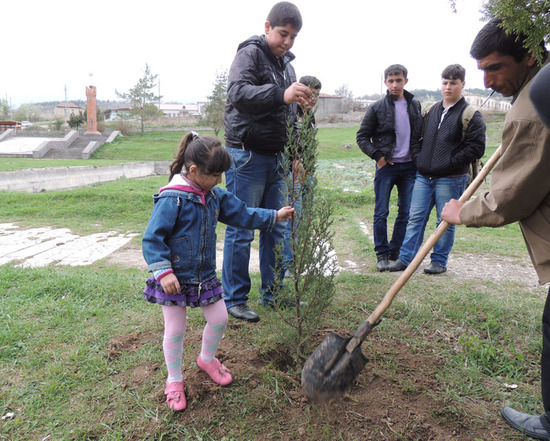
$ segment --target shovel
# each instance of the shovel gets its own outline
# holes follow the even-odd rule
[[[301,381],[305,395],[311,402],[324,402],[339,398],[355,379],[368,361],[361,351],[361,344],[371,331],[379,322],[380,317],[388,309],[396,295],[415,271],[428,253],[447,229],[449,225],[446,221],[441,221],[437,228],[421,247],[414,258],[401,275],[394,283],[384,297],[382,301],[366,320],[359,327],[351,338],[344,338],[334,333],[330,333],[307,360],[302,370]],[[463,202],[468,201],[498,161],[502,153],[500,145],[476,177],[464,192],[459,200]]]

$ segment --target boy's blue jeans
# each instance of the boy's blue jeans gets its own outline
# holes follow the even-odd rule
[[[375,207],[373,223],[375,251],[377,256],[385,255],[393,257],[398,255],[402,243],[405,236],[412,192],[415,180],[416,169],[412,161],[404,163],[396,163],[393,165],[387,165],[376,170],[374,183],[375,201]],[[389,206],[391,193],[394,186],[396,186],[398,191],[398,213],[394,224],[391,241],[388,241],[387,222],[387,218],[389,214]]]
[[[404,240],[399,257],[406,266],[411,262],[422,244],[426,226],[433,208],[435,205],[437,216],[437,226],[441,221],[441,212],[446,202],[453,198],[458,200],[463,192],[469,175],[457,177],[427,178],[417,173],[412,196],[409,219]],[[431,261],[439,263],[442,267],[447,267],[448,257],[454,243],[455,225],[450,225],[435,245],[431,257]]]
[[[275,156],[267,156],[244,150],[227,147],[228,152],[232,155],[233,164],[225,173],[227,190],[233,193],[250,207],[258,207],[278,210],[286,205],[287,188],[283,177],[282,154]],[[227,225],[225,236],[222,282],[225,295],[225,301],[227,308],[247,302],[251,284],[249,273],[250,249],[251,243],[254,238],[254,231]],[[273,302],[273,295],[270,290],[275,278],[274,270],[275,266],[275,245],[282,241],[287,222],[281,222],[276,224],[272,232],[260,231],[260,268],[261,276],[260,303],[268,304]]]

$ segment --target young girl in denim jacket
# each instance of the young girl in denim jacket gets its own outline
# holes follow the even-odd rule
[[[168,407],[176,411],[184,410],[186,406],[182,372],[183,343],[186,330],[186,307],[201,307],[206,320],[200,353],[196,364],[211,377],[214,382],[223,386],[230,384],[233,380],[229,371],[214,355],[225,331],[228,319],[221,282],[216,275],[216,225],[218,221],[242,228],[271,230],[278,221],[283,221],[293,216],[294,208],[284,207],[278,211],[258,208],[249,208],[234,195],[216,186],[222,179],[222,174],[231,166],[231,157],[217,138],[190,132],[183,137],[177,157],[170,166],[170,182],[154,196],[154,208],[142,242],[143,255],[153,276],[148,280],[144,292],[144,298],[149,302],[161,305],[165,323],[163,349],[168,372],[165,391]]]

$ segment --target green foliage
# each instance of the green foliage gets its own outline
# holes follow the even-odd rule
[[[205,121],[214,131],[215,136],[218,136],[219,132],[224,128],[224,114],[227,96],[227,87],[228,75],[227,70],[217,75],[212,93],[208,98],[208,103],[204,110],[204,115]]]
[[[9,119],[10,117],[10,107],[8,101],[4,98],[0,98],[0,119],[5,120]]]
[[[50,123],[53,130],[59,131],[61,128],[65,123],[64,119],[58,116],[54,118],[54,120]]]
[[[534,54],[540,64],[544,62],[544,52],[542,43],[550,43],[550,0],[487,0],[483,7],[486,17],[500,17],[503,21],[503,27],[509,33],[523,34],[527,37],[525,41],[525,47]]]
[[[155,117],[164,115],[156,105],[163,98],[154,94],[152,90],[156,85],[157,74],[153,75],[150,70],[148,64],[146,64],[143,76],[139,79],[137,84],[126,93],[121,93],[115,90],[117,96],[129,102],[132,107],[130,111],[130,115],[139,119],[141,127],[141,134],[144,135],[144,126],[146,121]]]
[[[74,114],[76,113],[71,113],[71,114],[68,121],[67,122],[69,126],[70,127],[77,130],[80,128],[78,127],[82,125],[86,122],[86,118],[84,114],[80,111],[78,115]]]
[[[38,121],[40,117],[41,113],[40,107],[34,104],[22,104],[14,113],[14,119],[19,120]]]

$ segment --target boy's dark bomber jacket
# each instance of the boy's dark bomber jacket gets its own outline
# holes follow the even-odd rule
[[[391,161],[396,140],[395,125],[395,104],[391,95],[388,91],[385,97],[377,101],[368,107],[357,134],[356,139],[359,146],[362,151],[377,162],[383,155],[387,161]],[[422,130],[422,123],[421,106],[411,93],[405,90],[404,96],[408,104],[407,108],[411,127],[410,146],[411,152],[415,147],[416,151],[420,149],[420,141]]]
[[[295,57],[291,52],[287,52],[284,56],[278,59],[272,53],[264,35],[260,36],[253,36],[240,44],[228,76],[228,94],[225,112],[225,142],[228,147],[241,148],[265,155],[273,156],[283,151],[287,140],[287,122],[289,118],[294,122],[297,108],[296,102],[290,105],[284,104],[284,92],[292,83],[296,82],[295,72],[290,63]]]
[[[486,127],[480,112],[476,112],[468,125],[464,141],[462,141],[462,113],[468,104],[463,97],[450,108],[439,128],[443,107],[442,101],[434,105],[425,117],[422,142],[420,148],[415,148],[411,152],[418,172],[424,176],[429,178],[461,176],[469,172],[469,167],[472,162],[482,157],[485,150],[485,135]]]

